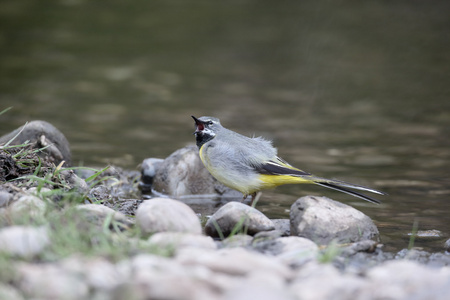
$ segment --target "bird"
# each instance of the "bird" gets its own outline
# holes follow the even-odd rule
[[[277,150],[270,141],[262,137],[248,137],[223,127],[218,118],[205,116],[197,118],[192,116],[195,122],[195,132],[196,144],[199,149],[199,155],[202,162],[211,175],[224,185],[243,193],[243,199],[250,195],[253,203],[257,194],[262,190],[274,188],[281,185],[290,184],[314,184],[339,191],[364,200],[377,204],[382,202],[361,192],[368,192],[381,195],[386,195],[385,193],[371,188],[338,180],[319,177],[293,166],[278,156]]]

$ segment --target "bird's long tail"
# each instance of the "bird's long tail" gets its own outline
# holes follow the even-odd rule
[[[272,186],[276,186],[282,184],[307,183],[311,183],[342,192],[362,199],[379,205],[380,201],[364,194],[358,191],[370,192],[381,195],[386,195],[385,193],[363,186],[349,183],[342,181],[317,177],[309,173],[296,168],[290,165],[282,159],[277,157],[277,159],[266,163],[255,168],[262,176],[267,176],[264,181],[271,184]]]
[[[374,189],[341,181],[328,179],[317,177],[312,177],[308,179],[318,185],[345,193],[362,199],[373,203],[380,204],[381,202],[375,198],[371,197],[359,192],[358,191],[363,191],[369,192],[381,195],[386,195],[385,193]],[[355,191],[354,190],[359,190]]]

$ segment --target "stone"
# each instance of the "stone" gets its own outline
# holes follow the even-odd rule
[[[102,228],[109,217],[111,221],[109,227],[110,229],[114,229],[114,225],[117,225],[119,229],[123,230],[128,228],[134,225],[125,215],[121,213],[103,205],[97,204],[83,204],[76,206],[77,215],[83,219],[83,220]]]
[[[46,246],[49,245],[50,241],[47,228],[44,226],[39,227],[23,226],[11,226],[0,229],[0,251],[10,255],[25,257],[29,257],[41,253]]]
[[[24,222],[22,221],[28,222],[32,220],[40,220],[44,219],[44,215],[46,211],[46,203],[38,197],[30,194],[26,194],[21,196],[8,207],[9,214],[13,220],[17,220],[19,222]]]
[[[291,235],[303,237],[310,239],[320,245],[327,244],[334,240],[338,243],[347,243],[370,239],[379,239],[379,234],[378,229],[370,218],[366,215],[352,207],[325,197],[306,196],[299,199],[291,206],[290,215]]]
[[[282,264],[270,257],[259,253],[241,248],[225,248],[215,251],[197,248],[184,248],[179,251],[176,256],[176,261],[185,266],[202,265],[214,272],[222,273],[234,276],[245,276],[252,272],[266,271],[276,275],[286,280],[291,278],[292,272],[286,265]]]
[[[223,206],[215,213],[211,217],[207,222],[205,226],[205,233],[213,237],[219,237],[222,235],[225,237],[229,235],[233,232],[237,233],[242,232],[252,235],[262,231],[268,231],[276,229],[273,222],[262,213],[254,208],[239,202],[229,202]]]
[[[280,231],[282,236],[290,236],[290,220],[288,219],[272,219],[273,224],[274,222],[275,228],[276,230]]]
[[[370,297],[364,298],[359,297],[359,292],[368,286],[364,279],[353,275],[343,274],[331,265],[327,264],[319,264],[316,262],[311,262],[300,268],[300,269],[292,283],[289,287],[290,292],[295,295],[296,299],[309,300],[320,300],[335,299],[339,300],[356,299],[379,299]],[[378,290],[384,288],[384,286],[378,286]]]
[[[8,206],[8,205],[13,197],[13,195],[5,191],[0,191],[0,208]]]
[[[218,278],[210,271],[206,268],[202,266],[191,266],[185,267],[173,260],[163,257],[146,254],[141,254],[133,258],[128,262],[121,262],[130,266],[131,273],[127,282],[113,291],[114,299],[177,299],[184,300],[193,299],[205,300],[218,298],[218,288],[216,282]],[[196,248],[185,248],[188,249],[198,249]]]
[[[245,234],[235,234],[237,235],[230,236],[221,241],[221,247],[225,248],[230,247],[246,247],[250,246],[254,238],[250,236]]]
[[[163,159],[155,158],[146,158],[141,164],[141,180],[139,186],[139,187],[143,193],[150,193],[151,191],[152,185],[157,172],[161,166],[164,160]]]
[[[54,264],[36,264],[20,263],[18,266],[17,271],[19,279],[17,284],[20,289],[28,299],[50,299],[75,300],[88,299],[89,291],[88,285],[79,274],[75,274],[62,269]]]
[[[82,194],[87,194],[89,191],[89,187],[85,181],[85,180],[81,178],[72,170],[64,170],[60,172],[59,173],[60,180],[64,181],[69,185],[71,189],[75,189],[78,192]]]
[[[172,249],[176,250],[181,248],[190,247],[210,249],[217,249],[217,245],[212,238],[207,236],[195,234],[176,232],[160,232],[154,234],[150,237],[148,241],[151,246],[156,246],[160,248]]]
[[[252,244],[252,247],[259,252],[268,255],[276,256],[279,261],[292,266],[298,266],[303,264],[308,261],[316,259],[319,252],[319,248],[315,243],[308,239],[300,237],[291,236],[289,237],[281,237],[273,239],[264,240],[260,240]]]
[[[264,284],[267,280],[267,276],[261,279],[266,280],[255,284],[249,284],[246,282],[250,280],[243,282],[245,283],[231,289],[225,293],[222,299],[227,300],[246,300],[250,299],[267,300],[281,300],[279,299],[288,300],[293,300],[298,299],[284,289],[273,287],[270,285]]]
[[[439,269],[427,267],[416,262],[405,260],[395,260],[386,262],[368,270],[366,274],[366,277],[371,286],[363,290],[359,298],[365,299],[447,299],[450,292],[450,269],[444,268]]]
[[[48,122],[37,120],[29,122],[25,125],[15,130],[10,133],[0,137],[0,144],[3,144],[11,140],[14,136],[18,135],[11,143],[10,145],[19,145],[29,141],[31,145],[32,143],[34,148],[38,149],[46,147],[44,151],[37,153],[42,156],[46,156],[57,165],[64,160],[67,166],[71,164],[71,155],[69,143],[66,138],[58,129]]]
[[[138,208],[136,212],[136,221],[140,228],[143,234],[150,234],[160,232],[183,232],[195,234],[201,234],[202,232],[200,221],[194,211],[187,205],[179,201],[167,198],[152,198],[154,199],[144,201]]]
[[[94,257],[90,258],[77,255],[73,255],[58,262],[58,266],[62,269],[73,274],[77,274],[81,277],[83,277],[90,288],[99,291],[111,291],[124,282],[127,278],[117,269],[116,265],[102,257]]]
[[[5,300],[24,300],[23,296],[20,294],[18,290],[11,286],[0,282],[0,299]]]
[[[204,166],[199,156],[197,146],[187,146],[187,147],[177,150],[164,160],[156,172],[153,182],[153,189],[160,193],[176,197],[187,195],[210,194],[214,195],[223,194],[230,189],[218,182],[208,171]]]

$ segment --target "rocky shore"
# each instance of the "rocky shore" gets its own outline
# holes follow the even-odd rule
[[[289,219],[270,219],[258,210],[240,201],[242,195],[218,183],[202,165],[194,145],[177,150],[165,159],[148,158],[142,162],[140,172],[111,167],[98,170],[87,168],[71,168],[70,147],[63,134],[47,122],[33,121],[25,127],[0,138],[0,248],[0,299],[196,299],[261,299],[448,299],[450,292],[450,269],[449,240],[440,253],[430,253],[414,249],[405,249],[395,253],[383,251],[377,226],[368,216],[350,206],[322,197],[307,196],[299,198],[291,207]]]

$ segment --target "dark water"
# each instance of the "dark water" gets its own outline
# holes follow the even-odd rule
[[[0,133],[6,133],[30,120],[41,119],[51,122],[65,134],[71,143],[74,162],[91,166],[103,166],[110,163],[132,169],[146,157],[164,157],[193,141],[193,123],[189,115],[212,115],[220,118],[225,126],[248,135],[261,135],[274,140],[281,156],[294,165],[318,175],[367,185],[390,193],[379,207],[333,192],[314,187],[286,186],[264,193],[259,208],[271,217],[287,217],[290,204],[298,197],[307,194],[324,195],[349,203],[372,217],[378,226],[388,250],[407,247],[413,224],[417,220],[419,230],[440,230],[442,238],[416,239],[415,246],[440,252],[450,233],[450,83],[450,22],[448,1],[167,1],[94,1],[72,0],[57,1],[5,0],[0,4],[0,110],[11,105],[15,108],[0,117]]]

